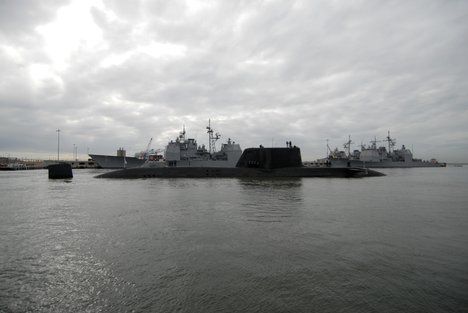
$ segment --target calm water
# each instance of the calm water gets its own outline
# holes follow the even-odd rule
[[[173,179],[115,180],[95,179],[96,170],[75,170],[72,181],[48,180],[46,171],[0,172],[0,312],[327,312],[468,312],[468,167],[433,169],[400,169],[384,170],[389,176],[363,179],[282,179],[278,180],[228,179]]]

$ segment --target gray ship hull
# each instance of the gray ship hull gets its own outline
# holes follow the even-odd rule
[[[444,163],[440,163],[421,161],[408,161],[404,162],[404,161],[399,162],[393,161],[371,162],[366,162],[358,160],[343,160],[330,160],[331,167],[346,167],[369,168],[412,168],[435,167],[444,167],[447,165]]]
[[[140,159],[135,157],[127,157],[119,156],[103,155],[89,154],[90,157],[97,163],[99,167],[107,169],[117,169],[130,168],[139,167],[143,165],[145,161],[144,159]]]

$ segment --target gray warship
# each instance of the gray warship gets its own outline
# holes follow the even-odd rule
[[[242,153],[240,145],[228,138],[227,142],[222,144],[219,151],[216,150],[216,142],[221,136],[218,132],[215,133],[209,120],[207,128],[209,144],[208,149],[203,145],[198,145],[195,139],[186,137],[185,126],[175,140],[171,140],[167,145],[164,151],[164,156],[158,155],[154,157],[150,155],[147,161],[141,166],[146,168],[157,167],[231,167],[235,167]]]
[[[318,160],[314,163],[321,165],[333,167],[354,167],[377,168],[404,168],[427,167],[445,167],[447,163],[440,163],[435,159],[431,159],[430,161],[414,158],[411,150],[402,145],[400,149],[395,149],[396,144],[396,140],[390,137],[390,130],[384,142],[388,144],[385,146],[377,146],[378,142],[376,138],[367,145],[361,145],[361,150],[355,150],[351,152],[351,146],[352,142],[350,137],[343,146],[346,150],[339,150],[336,148],[332,151],[327,144],[328,157]]]

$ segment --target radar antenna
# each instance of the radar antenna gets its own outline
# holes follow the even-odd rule
[[[371,145],[372,150],[373,149],[377,149],[377,143],[382,141],[376,139],[376,137],[373,138],[375,139],[370,141]]]
[[[213,134],[214,130],[211,127],[210,119],[209,118],[209,123],[207,127],[206,127],[209,138],[209,153],[212,154],[216,152],[216,149],[215,145],[217,140],[222,136],[218,133]]]
[[[351,144],[355,143],[353,142],[352,141],[350,137],[350,134],[348,140],[344,145],[344,148],[347,149],[348,153],[348,157],[352,156],[351,155],[350,151],[351,149]]]
[[[183,125],[183,129],[179,134],[179,140],[181,141],[185,141],[185,135],[186,133],[185,128],[185,124]]]

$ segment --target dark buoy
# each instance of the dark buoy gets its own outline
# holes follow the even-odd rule
[[[48,167],[48,171],[49,179],[62,179],[73,178],[72,168],[70,164],[66,163],[60,163],[58,164],[53,164],[49,166]]]

